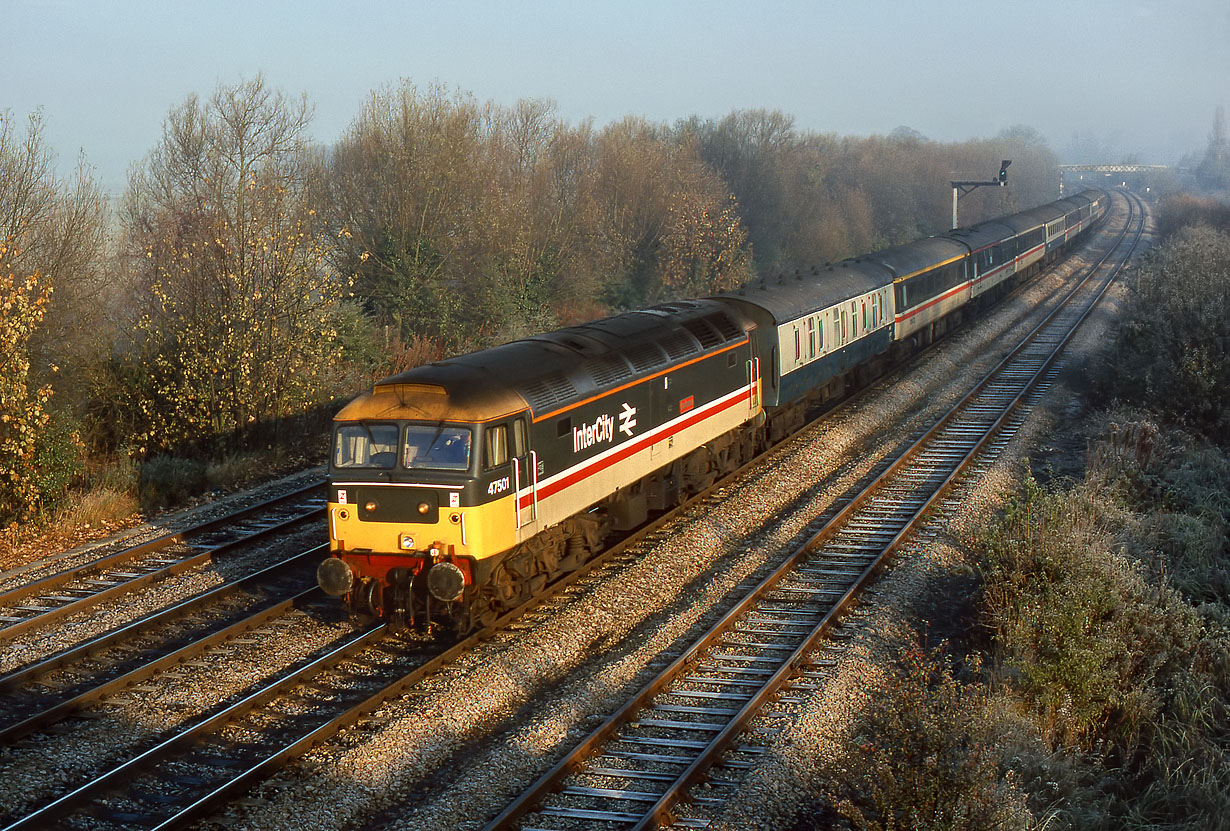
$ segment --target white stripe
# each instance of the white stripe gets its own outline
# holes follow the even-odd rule
[[[723,404],[751,390],[750,386],[743,386],[722,397],[681,415],[646,433],[637,435],[594,456],[565,469],[550,477],[537,482],[537,487],[541,489],[585,467],[592,465],[621,450],[630,443],[667,432],[673,426],[700,413],[720,408]],[[531,494],[533,490],[532,486],[518,491],[518,497]]]

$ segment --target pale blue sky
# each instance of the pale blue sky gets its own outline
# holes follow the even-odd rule
[[[1217,105],[1230,105],[1230,4],[1223,0],[949,0],[847,0],[843,2],[622,0],[618,2],[285,2],[0,0],[4,52],[0,57],[0,108],[19,118],[41,106],[63,170],[82,149],[104,187],[122,189],[128,167],[153,148],[168,110],[194,92],[206,97],[221,82],[231,83],[263,72],[268,82],[290,93],[306,92],[317,108],[312,132],[320,141],[333,142],[353,120],[368,92],[406,77],[422,87],[436,81],[506,105],[520,98],[552,98],[570,123],[592,116],[598,126],[630,114],[668,123],[688,116],[719,117],[737,108],[776,108],[793,115],[799,128],[855,135],[886,133],[903,124],[939,141],[986,137],[1016,123],[1035,127],[1063,155],[1079,132],[1118,157],[1132,152],[1148,162],[1174,162],[1181,153],[1203,149]]]

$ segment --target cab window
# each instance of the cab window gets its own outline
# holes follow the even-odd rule
[[[508,426],[504,424],[487,426],[484,432],[484,469],[491,469],[504,464],[508,461]]]
[[[412,425],[407,428],[404,456],[404,467],[412,469],[467,470],[470,466],[470,452],[472,435],[469,428],[439,425]]]
[[[513,430],[513,455],[518,458],[525,456],[528,449],[528,444],[526,434],[525,420],[522,418],[517,418],[512,422]]]
[[[390,424],[367,424],[360,422],[338,425],[335,434],[334,467],[338,469],[370,468],[375,469],[392,469],[396,464],[398,437],[398,426]]]

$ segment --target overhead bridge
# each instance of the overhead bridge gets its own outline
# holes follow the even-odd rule
[[[1065,193],[1067,186],[1082,187],[1090,185],[1113,186],[1148,193],[1159,180],[1165,180],[1175,175],[1187,174],[1189,169],[1164,165],[1129,163],[1115,163],[1113,164],[1058,164],[1060,175],[1060,193]]]
[[[1164,173],[1174,169],[1167,165],[1130,164],[1062,164],[1058,166],[1061,173],[1077,172],[1114,173]]]

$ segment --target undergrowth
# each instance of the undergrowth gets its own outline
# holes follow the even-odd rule
[[[1002,828],[1182,830],[1230,828],[1230,631],[1225,600],[1225,516],[1227,457],[1217,447],[1193,445],[1184,435],[1162,431],[1149,421],[1112,421],[1091,448],[1086,480],[1066,489],[1046,491],[1027,473],[1000,516],[976,534],[968,552],[981,583],[975,618],[964,623],[981,631],[980,650],[959,663],[941,647],[925,650],[913,632],[890,645],[901,656],[888,684],[873,693],[860,714],[844,763],[850,775],[829,789],[829,803],[816,827],[848,827],[862,830]]]

